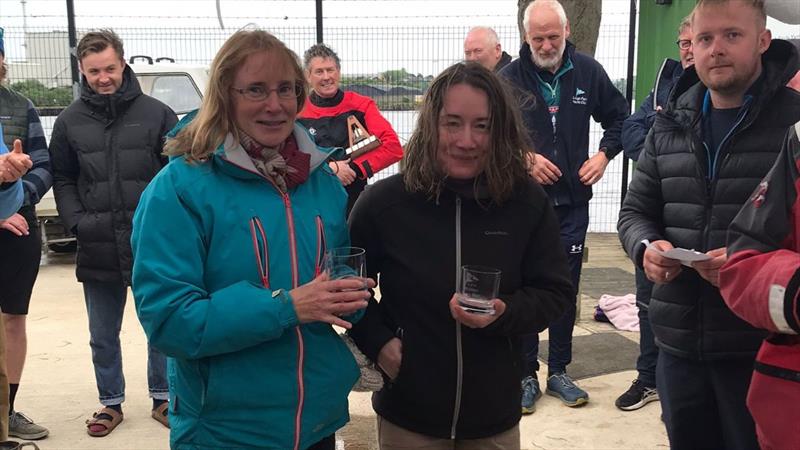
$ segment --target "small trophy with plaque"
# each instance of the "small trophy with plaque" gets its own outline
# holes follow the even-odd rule
[[[381,142],[377,136],[369,134],[362,124],[358,120],[355,116],[351,115],[347,119],[349,147],[344,150],[350,160],[352,160],[380,146]]]

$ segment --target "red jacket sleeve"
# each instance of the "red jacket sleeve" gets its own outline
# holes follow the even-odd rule
[[[403,151],[396,133],[389,122],[382,116],[377,106],[373,100],[365,97],[366,104],[363,108],[365,120],[365,126],[370,133],[378,137],[382,143],[381,146],[360,156],[353,161],[361,170],[362,173],[368,178],[372,177],[374,174],[399,161],[403,155]]]
[[[746,203],[729,228],[728,241],[728,260],[720,271],[720,289],[724,299],[733,312],[756,327],[783,334],[800,334],[800,310],[798,300],[800,289],[800,210],[798,203],[800,148],[796,134],[792,132],[774,166]]]

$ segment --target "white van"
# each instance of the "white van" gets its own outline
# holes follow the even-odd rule
[[[139,82],[143,92],[163,102],[172,108],[179,118],[200,106],[203,94],[208,83],[208,68],[203,66],[176,64],[172,58],[158,58],[154,60],[147,56],[136,55],[130,58],[129,63]],[[62,225],[57,211],[52,188],[43,197],[36,207],[37,214],[41,228],[43,245],[50,250],[58,253],[74,252],[76,248],[75,238]]]

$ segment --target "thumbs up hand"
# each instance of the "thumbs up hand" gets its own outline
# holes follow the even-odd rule
[[[31,168],[33,164],[29,156],[23,152],[21,140],[18,139],[13,142],[13,148],[11,152],[6,154],[0,155],[0,181],[5,182],[11,182],[20,178]]]

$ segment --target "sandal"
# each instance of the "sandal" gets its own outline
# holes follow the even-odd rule
[[[10,440],[8,441],[4,441],[0,442],[0,450],[21,450],[26,447],[30,447],[32,446],[35,450],[39,450],[38,445],[32,442],[19,442]]]
[[[151,413],[151,417],[163,425],[167,428],[170,428],[168,413],[169,402],[164,402],[154,409],[153,409]]]
[[[123,420],[123,414],[118,412],[113,409],[106,407],[104,407],[93,414],[92,419],[86,420],[87,432],[91,437],[102,437],[107,435],[113,431]],[[94,426],[104,427],[102,429],[92,430]],[[105,417],[110,417],[110,420]]]

